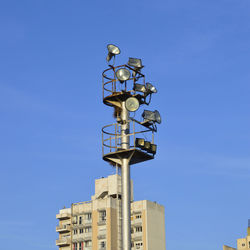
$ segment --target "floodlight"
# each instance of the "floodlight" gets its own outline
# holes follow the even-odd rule
[[[135,58],[131,58],[130,56],[128,63],[128,65],[136,68],[139,69],[143,68],[141,59]]]
[[[135,146],[143,150],[145,150],[150,153],[155,154],[156,154],[157,146],[156,144],[153,144],[148,141],[143,140],[145,139],[140,138],[136,138],[135,142]]]
[[[116,76],[121,83],[129,79],[130,77],[130,71],[128,69],[124,68],[121,68],[116,71]]]
[[[137,109],[138,111],[138,109],[140,105],[138,99],[135,97],[129,97],[125,102],[125,106],[127,110],[131,112],[135,112]]]
[[[136,147],[143,148],[145,143],[145,140],[141,138],[136,138],[135,145]]]
[[[155,115],[155,119],[158,124],[162,123],[161,122],[161,118],[160,113],[156,110],[154,111]]]
[[[143,84],[139,84],[135,83],[134,86],[133,90],[136,91],[145,93],[146,91],[146,89],[144,85]]]
[[[143,116],[144,120],[146,120],[159,123],[160,125],[161,121],[161,117],[158,111],[156,110],[154,111],[144,110],[143,115],[142,113],[142,118]]]
[[[116,46],[112,44],[108,44],[107,46],[108,52],[107,59],[106,57],[107,62],[109,62],[113,56],[120,54],[120,49]]]
[[[157,89],[150,83],[146,83],[146,91],[149,93],[157,93]]]
[[[157,146],[156,144],[152,144],[151,143],[149,152],[153,154],[156,154]]]
[[[150,151],[151,143],[149,141],[145,141],[144,145],[144,149],[147,151]]]

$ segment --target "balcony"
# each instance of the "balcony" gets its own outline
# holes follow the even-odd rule
[[[132,234],[132,237],[133,241],[137,241],[142,240],[142,232],[136,232]]]
[[[102,234],[98,234],[97,238],[100,240],[102,239],[106,239],[106,233],[100,233]]]
[[[60,225],[62,226],[57,226],[56,228],[56,232],[62,233],[66,232],[70,232],[70,228],[71,230],[70,225]]]
[[[103,218],[98,221],[98,225],[106,225],[106,218]]]
[[[92,232],[87,232],[83,234],[83,237],[85,241],[93,239],[92,238]]]
[[[136,226],[138,226],[142,224],[142,218],[137,218],[139,219],[135,219],[131,221],[131,225]]]
[[[70,245],[70,238],[64,238],[56,240],[56,245],[59,246],[65,246]]]
[[[70,219],[71,218],[71,214],[69,213],[61,213],[56,215],[56,219],[62,220],[61,219],[63,220],[64,219]]]
[[[87,220],[86,218],[84,221],[83,219],[83,226],[91,226],[92,224],[92,219]]]

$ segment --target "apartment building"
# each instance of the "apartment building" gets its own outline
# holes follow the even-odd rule
[[[112,175],[105,178],[95,180],[95,194],[91,197],[91,201],[73,203],[70,208],[61,209],[56,216],[59,222],[55,230],[59,233],[59,237],[56,243],[60,250],[113,250],[122,249],[121,234],[121,175]],[[165,228],[164,207],[154,202],[145,200],[137,201],[133,201],[133,184],[131,181],[131,250],[165,250]]]
[[[250,220],[248,220],[247,236],[245,238],[241,238],[237,239],[237,249],[235,248],[230,247],[225,245],[223,246],[223,250],[245,250],[250,249]]]

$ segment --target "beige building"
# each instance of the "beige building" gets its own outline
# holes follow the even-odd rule
[[[59,225],[55,228],[59,234],[59,238],[56,243],[60,250],[115,250],[122,249],[121,234],[121,177],[118,175],[112,175],[105,178],[95,180],[95,195],[91,196],[91,201],[75,203],[72,204],[70,208],[65,208],[60,210],[56,217],[59,221]],[[131,230],[132,250],[165,250],[165,228],[164,207],[154,202],[145,200],[139,201],[133,201],[133,188],[131,188]]]
[[[223,250],[245,250],[250,249],[250,220],[248,221],[247,236],[244,238],[237,239],[237,249],[235,248],[230,247],[225,245],[223,246]]]

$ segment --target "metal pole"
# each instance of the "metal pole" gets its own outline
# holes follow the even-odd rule
[[[130,180],[130,170],[129,159],[127,158],[123,158],[122,160],[122,164],[121,168],[122,172],[122,223],[122,243],[123,247],[122,250],[130,250],[131,248],[131,201]],[[129,149],[130,145],[130,143],[129,136],[125,136],[130,133],[129,132],[129,121],[128,123],[129,116],[129,112],[126,108],[125,105],[125,101],[123,101],[122,104],[121,118],[122,122],[121,129],[121,148],[124,149]]]

